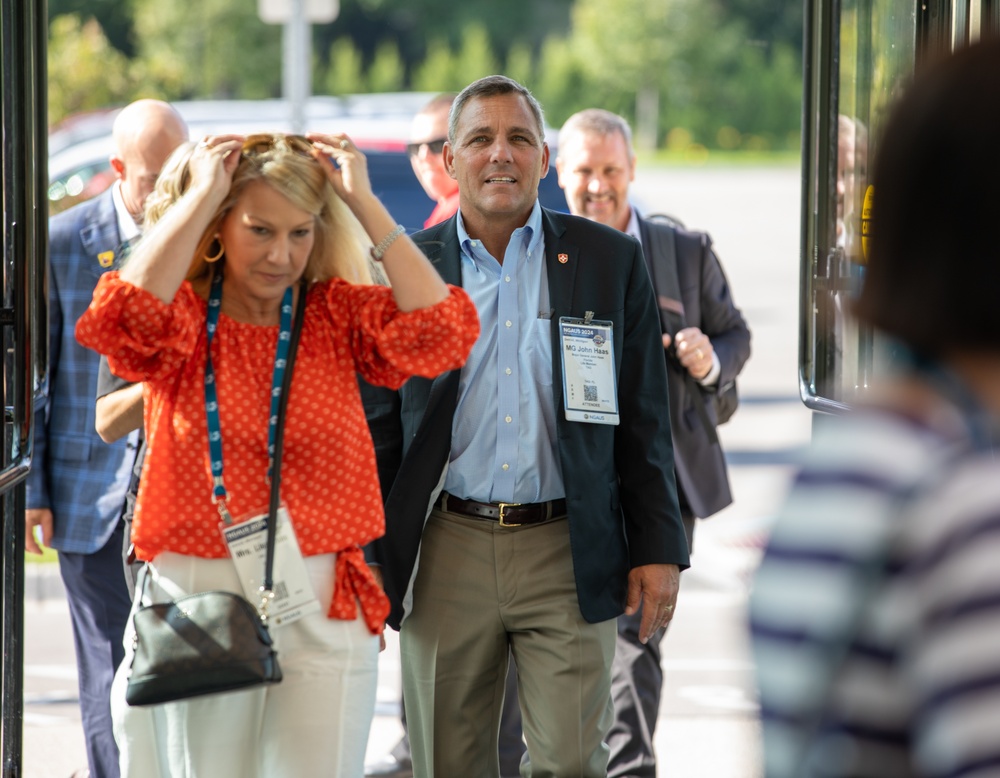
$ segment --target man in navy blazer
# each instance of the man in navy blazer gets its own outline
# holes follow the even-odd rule
[[[659,303],[670,400],[670,414],[681,514],[690,545],[693,538],[695,517],[709,517],[732,502],[725,458],[715,428],[718,419],[715,400],[720,394],[735,393],[734,383],[750,354],[750,331],[731,294],[726,276],[706,234],[687,231],[660,220],[642,218],[629,203],[628,191],[636,173],[630,126],[623,118],[603,109],[588,109],[572,115],[562,127],[556,169],[572,213],[615,228],[640,240]],[[657,772],[653,738],[659,709],[663,676],[660,661],[661,632],[645,643],[639,641],[640,622],[633,614],[618,619],[618,640],[612,674],[615,720],[607,741],[610,747],[609,778],[655,778]]]
[[[446,281],[463,286],[477,304],[483,332],[464,368],[432,380],[410,379],[400,392],[403,457],[386,502],[387,535],[375,551],[392,604],[389,624],[400,629],[403,676],[415,776],[498,775],[497,736],[509,653],[514,658],[532,776],[605,776],[609,751],[603,741],[612,719],[610,676],[617,615],[642,609],[642,640],[647,640],[673,616],[680,570],[688,566],[688,551],[677,503],[661,339],[654,299],[639,243],[613,229],[539,207],[536,187],[549,166],[541,110],[528,90],[503,76],[491,76],[466,87],[453,104],[444,161],[460,187],[460,214],[415,236]],[[618,425],[567,419],[562,350],[572,344],[560,336],[560,323],[576,327],[576,322],[609,323],[613,357],[596,358],[597,370],[617,391]],[[570,375],[566,386],[583,391]]]
[[[26,550],[41,554],[41,544],[57,549],[73,627],[79,679],[81,711],[91,778],[119,775],[118,756],[110,721],[110,684],[123,655],[122,638],[130,604],[122,563],[123,532],[122,515],[129,478],[136,451],[135,434],[109,446],[95,432],[95,402],[99,356],[77,344],[73,335],[76,321],[90,303],[98,278],[118,263],[121,245],[138,234],[143,205],[167,156],[188,137],[186,125],[172,107],[159,101],[141,100],[126,107],[117,115],[113,129],[115,151],[110,161],[117,179],[111,189],[52,218],[50,225],[49,311],[50,319],[50,383],[37,420],[32,467],[27,481]]]

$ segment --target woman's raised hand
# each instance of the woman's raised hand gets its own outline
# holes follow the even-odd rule
[[[197,145],[190,159],[189,168],[192,179],[191,188],[200,187],[221,203],[229,193],[233,176],[240,159],[244,137],[240,135],[215,135],[205,137]]]
[[[354,210],[354,205],[358,199],[371,195],[371,186],[368,174],[366,157],[350,139],[347,135],[342,133],[334,134],[308,133],[307,137],[314,145],[314,155],[319,162],[339,197]]]

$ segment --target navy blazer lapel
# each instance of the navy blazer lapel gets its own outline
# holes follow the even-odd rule
[[[418,246],[439,273],[445,282],[457,286],[462,287],[461,260],[461,253],[457,233],[457,215],[436,226],[425,231],[419,235]]]
[[[384,585],[392,606],[387,622],[398,631],[403,617],[403,603],[416,562],[427,509],[427,503],[413,499],[412,489],[420,494],[437,482],[450,453],[452,418],[456,407],[461,370],[457,369],[445,373],[430,381],[420,378],[411,378],[400,391],[407,395],[404,406],[409,403],[424,407],[417,429],[412,432],[411,440],[403,445],[406,452],[386,502],[386,537],[380,546],[384,564]],[[461,260],[454,218],[418,234],[416,243],[444,280],[452,285],[461,286]]]
[[[461,254],[457,234],[457,214],[451,218],[422,234],[418,245],[447,284],[462,287]],[[445,397],[453,398],[451,409],[447,412],[453,413],[457,397],[459,370],[448,371],[434,379],[428,392],[424,421],[432,417],[439,402]]]
[[[549,297],[552,310],[551,341],[552,365],[552,389],[557,419],[564,418],[560,412],[563,403],[562,356],[558,324],[560,317],[573,315],[573,300],[580,255],[580,247],[566,239],[566,224],[561,214],[542,208],[543,231],[545,246],[546,269],[549,285]]]
[[[117,252],[120,242],[117,217],[110,188],[95,200],[95,218],[87,220],[82,226],[80,233],[82,245],[88,256],[95,257],[103,252],[112,251]]]
[[[560,316],[571,315],[573,296],[579,264],[579,247],[565,238],[566,226],[563,217],[559,213],[542,208],[543,232],[545,244],[546,268],[549,285],[550,304],[553,309],[552,319],[556,322]]]

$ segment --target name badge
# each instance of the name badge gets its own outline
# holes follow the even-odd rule
[[[615,376],[612,332],[613,322],[592,320],[589,313],[586,319],[563,317],[559,318],[559,330],[562,355],[565,418],[571,421],[615,425],[619,425],[619,411]]]
[[[276,531],[273,571],[273,590],[275,595],[268,608],[268,622],[274,625],[286,625],[320,609],[320,604],[312,588],[302,555],[286,507],[282,506],[277,513],[278,526]],[[266,556],[268,514],[264,513],[234,524],[219,526],[237,570],[246,598],[253,604],[259,603]]]

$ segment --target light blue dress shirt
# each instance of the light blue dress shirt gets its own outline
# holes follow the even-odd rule
[[[501,265],[480,242],[469,237],[460,212],[457,217],[463,287],[475,303],[480,319],[481,332],[461,373],[457,408],[454,416],[450,462],[443,488],[457,497],[485,502],[541,502],[566,496],[559,461],[552,384],[551,329],[553,325],[547,279],[540,207],[537,201],[525,225],[512,233]]]

